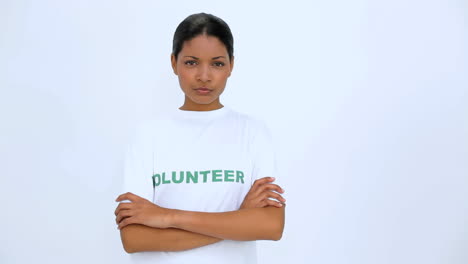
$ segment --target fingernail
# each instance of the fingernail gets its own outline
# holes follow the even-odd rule
[[[275,177],[270,177],[271,180],[275,180]]]
[[[281,208],[283,205],[282,203],[279,204]]]

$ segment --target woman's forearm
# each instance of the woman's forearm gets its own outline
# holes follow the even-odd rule
[[[282,236],[284,225],[284,207],[280,208],[269,206],[268,207],[243,209],[235,211],[218,213],[197,212],[178,210],[173,210],[172,219],[172,226],[176,228],[185,230],[217,238],[224,239],[244,241],[257,240],[279,240]]]
[[[131,253],[147,251],[179,251],[191,249],[215,243],[221,241],[222,239],[204,235],[184,230],[173,228],[162,229],[149,227],[144,225],[136,224],[131,224],[121,229],[120,231],[122,243],[124,248],[127,253]]]

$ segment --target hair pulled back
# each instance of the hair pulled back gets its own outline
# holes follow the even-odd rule
[[[173,44],[172,53],[177,60],[178,55],[182,49],[184,42],[192,39],[200,35],[205,35],[216,37],[224,44],[227,50],[230,60],[232,60],[233,54],[233,37],[230,29],[226,22],[222,20],[222,19],[211,14],[201,13],[197,13],[189,16],[180,23],[176,29],[173,40]]]

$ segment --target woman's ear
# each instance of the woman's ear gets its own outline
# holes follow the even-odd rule
[[[177,70],[177,61],[174,55],[175,54],[171,54],[171,63],[173,70],[173,71],[175,75],[178,75]]]
[[[230,71],[229,76],[230,76],[232,71],[234,67],[234,56],[232,56],[232,58],[230,60]]]

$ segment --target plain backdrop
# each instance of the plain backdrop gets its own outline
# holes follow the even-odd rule
[[[122,182],[123,148],[133,126],[156,113],[182,106],[183,94],[170,67],[170,54],[174,30],[183,19],[192,13],[207,12],[223,18],[231,27],[235,40],[235,68],[220,102],[237,110],[264,119],[270,127],[277,147],[278,169],[287,197],[286,225],[282,241],[259,241],[259,263],[382,264],[468,264],[468,3],[462,0],[410,0],[382,1],[363,0],[299,1],[138,1],[104,0],[49,1],[0,0],[0,263],[127,263],[115,222],[114,210]]]

